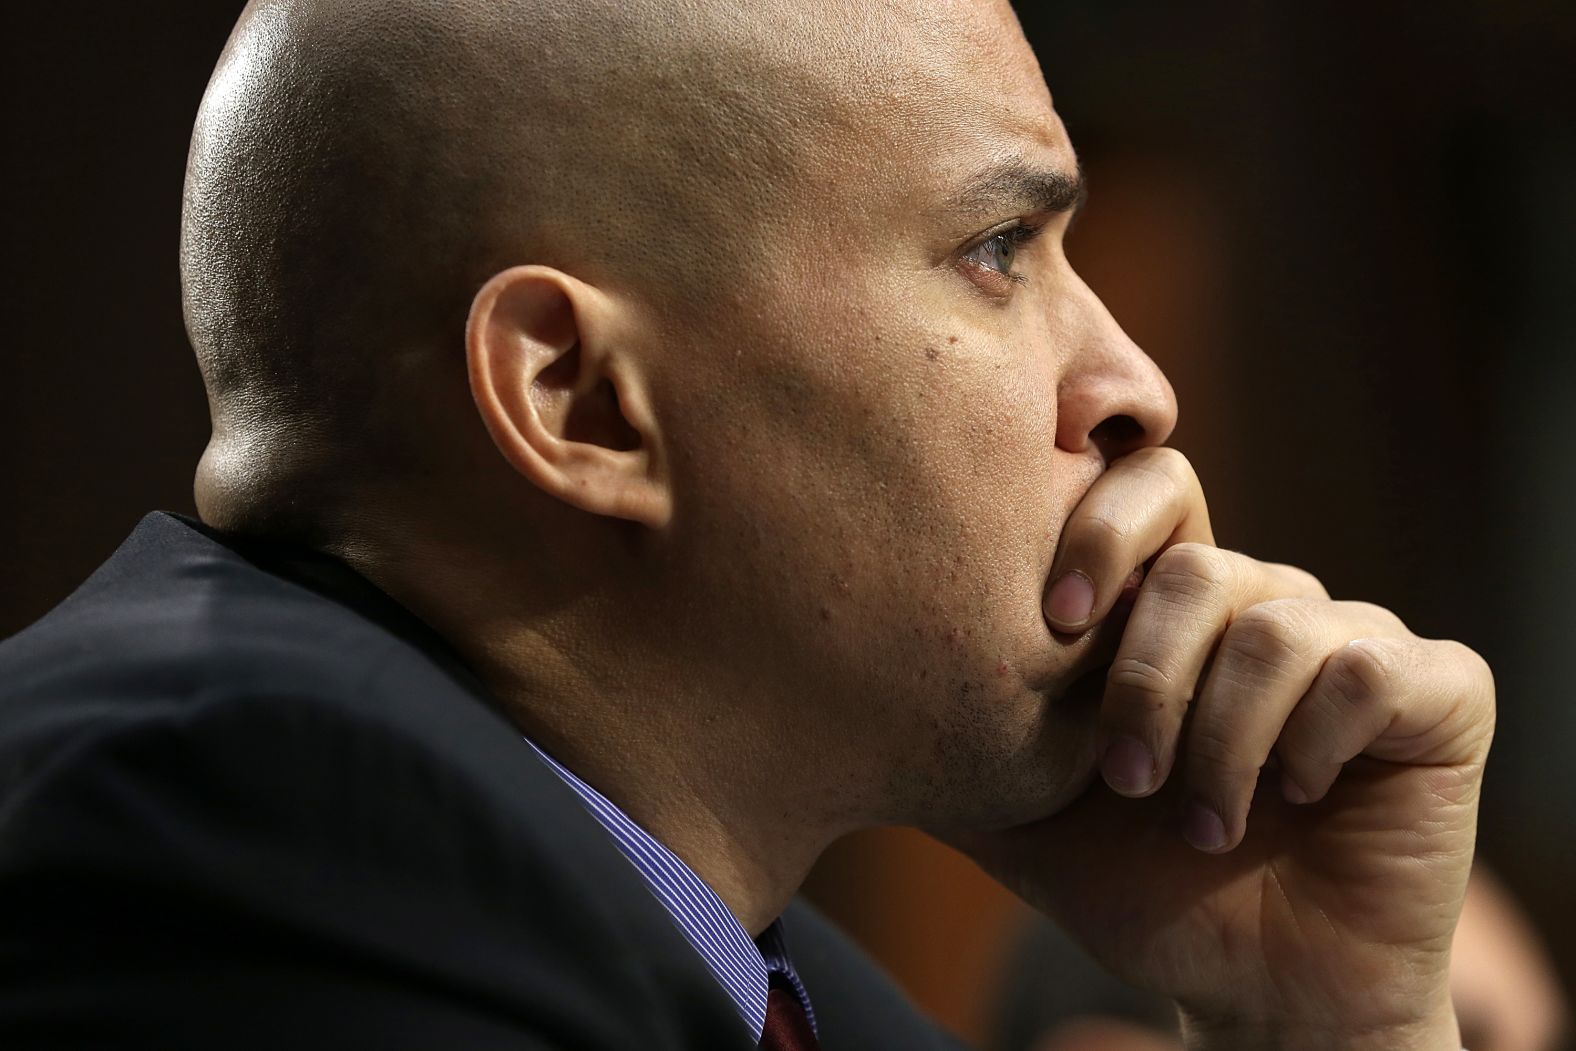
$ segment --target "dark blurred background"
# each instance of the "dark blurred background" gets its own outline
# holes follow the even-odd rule
[[[1480,852],[1525,904],[1554,954],[1567,990],[1576,984],[1576,690],[1576,553],[1576,91],[1576,6],[1564,0],[1292,4],[1261,0],[1192,4],[1069,1],[1018,6],[1090,177],[1093,197],[1069,244],[1073,262],[1174,381],[1183,412],[1174,441],[1198,466],[1223,545],[1312,569],[1335,594],[1391,606],[1421,635],[1458,637],[1488,657],[1499,681],[1500,723],[1484,800]],[[191,512],[190,475],[207,436],[205,403],[181,324],[175,250],[187,140],[201,91],[241,3],[230,0],[13,7],[6,19],[8,312],[12,328],[0,374],[0,637],[21,628],[67,594],[152,507]],[[971,867],[914,835],[883,831],[840,844],[814,876],[811,889],[945,1023],[984,1039],[1003,953],[1025,916]]]

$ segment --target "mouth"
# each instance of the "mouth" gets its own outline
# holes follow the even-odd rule
[[[1061,696],[1062,702],[1079,707],[1089,703],[1097,707],[1103,695],[1107,674],[1117,654],[1123,633],[1144,579],[1144,569],[1141,565],[1130,574],[1111,610],[1099,623],[1085,632],[1079,642],[1087,643],[1088,647],[1074,666],[1075,677],[1068,683]]]

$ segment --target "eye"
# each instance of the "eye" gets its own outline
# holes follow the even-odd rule
[[[1021,224],[998,232],[988,237],[963,255],[963,259],[1011,280],[1022,282],[1024,278],[1013,272],[1013,266],[1020,248],[1034,239],[1041,232],[1041,226]]]

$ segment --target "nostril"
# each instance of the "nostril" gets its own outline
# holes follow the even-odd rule
[[[1090,432],[1090,440],[1101,453],[1105,461],[1109,463],[1141,446],[1146,438],[1143,425],[1132,416],[1123,414],[1106,418]]]

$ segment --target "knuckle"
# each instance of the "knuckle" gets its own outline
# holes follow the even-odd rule
[[[1450,658],[1467,670],[1469,675],[1483,684],[1492,692],[1494,685],[1494,673],[1488,661],[1478,652],[1465,644],[1455,640],[1440,640],[1438,645],[1442,646]]]
[[[1390,609],[1372,602],[1360,601],[1350,602],[1351,607],[1368,619],[1395,629],[1406,631],[1406,626],[1400,617]]]
[[[1107,673],[1108,692],[1124,707],[1138,708],[1150,712],[1162,711],[1173,705],[1191,700],[1189,692],[1181,688],[1174,675],[1162,667],[1143,658],[1128,656],[1115,660]]]
[[[1330,597],[1328,591],[1318,577],[1302,567],[1284,563],[1265,563],[1266,567],[1272,569],[1285,578],[1293,589],[1300,593],[1307,594],[1326,599]]]
[[[1252,663],[1279,669],[1299,661],[1307,649],[1312,634],[1305,608],[1295,600],[1271,600],[1251,607],[1238,616],[1227,631],[1221,648]]]
[[[1174,545],[1160,555],[1148,575],[1147,586],[1184,599],[1200,600],[1220,593],[1230,580],[1232,575],[1228,553],[1206,544],[1187,542]]]
[[[1491,727],[1496,717],[1496,684],[1492,668],[1488,661],[1474,649],[1458,641],[1452,640],[1440,640],[1430,644],[1442,650],[1442,661],[1462,669],[1466,687],[1461,691],[1466,698],[1481,709],[1481,713]]]
[[[1327,660],[1324,670],[1330,689],[1350,708],[1364,707],[1389,694],[1395,670],[1394,659],[1384,646],[1376,644],[1378,640],[1355,640],[1337,651]]]

